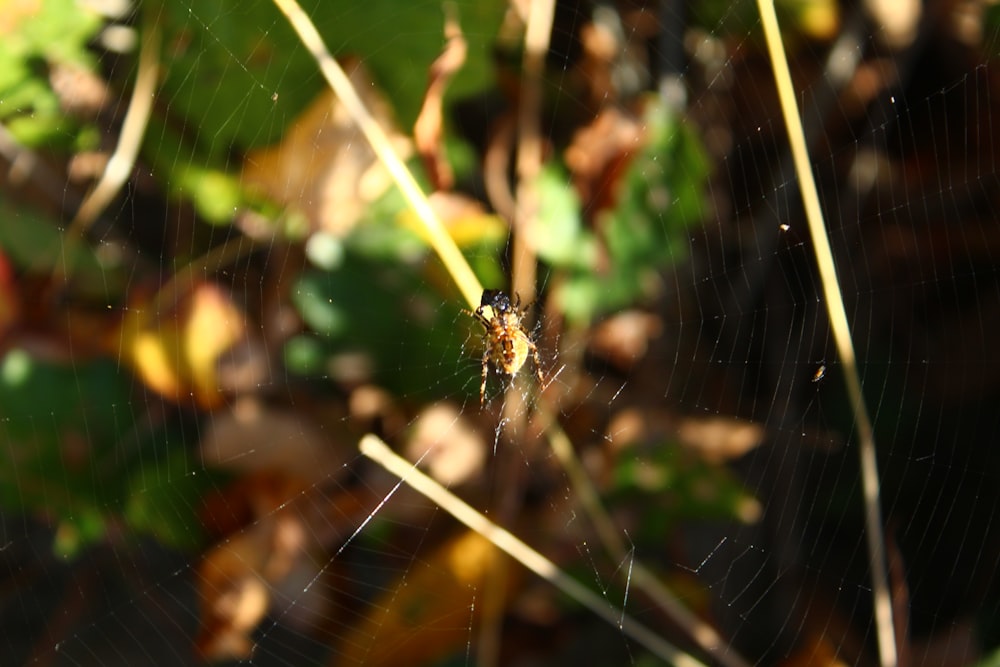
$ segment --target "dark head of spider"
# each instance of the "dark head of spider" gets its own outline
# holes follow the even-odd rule
[[[501,314],[513,310],[510,299],[506,293],[498,289],[487,289],[483,291],[481,298],[480,309],[487,307],[492,308],[496,314]]]

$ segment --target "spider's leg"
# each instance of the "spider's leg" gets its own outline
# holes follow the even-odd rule
[[[539,382],[540,388],[544,389],[544,380],[537,346],[533,343],[529,343],[529,347],[532,353],[532,357],[536,372],[536,375]]]
[[[489,348],[488,346],[482,357],[482,372],[480,392],[480,403],[481,409],[484,405],[485,399],[485,392],[488,374],[489,355],[490,357]]]
[[[482,313],[480,308],[474,311],[463,309],[463,312],[473,317],[485,326],[489,327],[489,321]]]

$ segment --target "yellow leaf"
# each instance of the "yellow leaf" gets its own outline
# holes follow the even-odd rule
[[[505,595],[511,595],[519,586],[524,571],[518,567],[507,567],[501,560],[504,556],[482,536],[469,531],[444,544],[427,558],[415,560],[413,566],[402,575],[406,579],[387,586],[385,598],[366,606],[367,614],[345,637],[337,654],[342,664],[364,664],[370,667],[432,664],[462,648],[469,639],[469,624],[474,622],[486,605],[484,590],[487,577],[505,576]]]
[[[220,356],[243,336],[242,314],[224,292],[215,285],[204,283],[196,286],[175,309],[168,312],[155,312],[151,303],[132,305],[121,325],[120,334],[121,348],[127,360],[146,385],[168,399],[180,402],[193,395],[200,406],[211,409],[221,404],[224,399],[218,388],[216,367]]]
[[[272,200],[304,212],[314,232],[321,229],[338,238],[345,236],[362,216],[369,205],[383,194],[393,182],[333,92],[325,92],[295,119],[278,145],[266,147],[249,153],[243,167],[243,181],[257,188]],[[378,122],[388,134],[396,152],[405,159],[413,152],[411,141],[392,127],[390,107],[374,87],[366,70],[358,63],[352,63],[347,69],[355,88]]]

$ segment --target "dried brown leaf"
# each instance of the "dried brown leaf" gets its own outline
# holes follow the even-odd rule
[[[328,91],[322,95],[295,120],[280,144],[250,153],[244,163],[243,178],[273,200],[303,210],[314,230],[322,229],[338,237],[345,235],[361,218],[366,208],[391,186],[392,178],[379,161],[358,128],[333,93]],[[356,90],[376,120],[386,132],[397,154],[404,159],[412,153],[412,142],[393,128],[391,109],[376,90],[365,69],[359,63],[345,67]]]
[[[485,538],[470,530],[447,542],[426,558],[416,559],[403,575],[405,579],[385,586],[386,596],[365,607],[366,615],[344,638],[336,652],[337,664],[364,664],[370,667],[433,664],[458,650],[468,642],[470,624],[475,624],[483,608],[483,589],[489,577],[503,576],[507,596],[520,587],[523,569],[506,567],[502,560],[504,556]]]
[[[697,451],[704,460],[714,463],[722,463],[742,456],[762,443],[765,435],[764,429],[758,424],[730,417],[704,418],[689,418],[684,419],[678,429],[678,435],[683,445]]]

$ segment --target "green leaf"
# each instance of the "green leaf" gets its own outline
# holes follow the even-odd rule
[[[126,381],[115,363],[108,361],[78,362],[70,368],[41,361],[20,349],[13,349],[0,362],[0,405],[4,406],[0,444],[7,456],[0,457],[0,506],[6,509],[54,517],[61,525],[59,552],[70,553],[103,534],[103,516],[121,506],[128,457],[122,449],[126,433],[132,428],[133,411],[128,399]]]
[[[198,513],[201,497],[222,480],[220,474],[191,464],[186,450],[182,447],[168,447],[166,460],[148,461],[131,475],[128,486],[128,493],[124,513],[128,525],[137,533],[147,533],[166,545],[182,549],[193,549],[200,545],[204,537]]]
[[[86,547],[98,541],[104,537],[106,524],[104,516],[94,508],[84,506],[79,511],[66,516],[57,524],[53,545],[53,552],[63,558],[70,559],[77,557]]]
[[[218,224],[230,221],[244,204],[248,203],[243,189],[237,177],[221,170],[201,168],[193,165],[189,165],[177,170],[176,175],[180,180],[175,182],[178,187],[174,194],[182,194],[191,198],[201,216],[210,222]]]
[[[969,666],[971,667],[1000,667],[1000,649],[995,648],[989,653],[981,657],[981,659]]]
[[[326,352],[321,342],[314,335],[302,334],[292,337],[286,344],[284,350],[284,358],[285,364],[291,372],[302,376],[315,375],[321,373],[326,356]]]
[[[136,440],[133,412],[128,393],[129,379],[113,361],[76,362],[71,368],[39,361],[23,350],[13,349],[0,362],[0,404],[5,407],[0,429],[0,445],[8,456],[0,457],[0,508],[51,518],[57,525],[53,550],[68,558],[104,537],[106,524],[123,519],[137,533],[148,533],[167,545],[184,548],[196,546],[201,538],[197,513],[202,493],[218,481],[218,475],[191,464],[184,447],[165,445],[162,433],[149,431],[141,441]]]
[[[193,4],[186,0],[167,0],[162,17],[166,43],[172,45],[163,90],[173,110],[210,142],[201,146],[212,161],[223,161],[235,145],[246,149],[276,142],[287,126],[325,86],[313,56],[302,45],[286,19],[271,2],[245,2],[234,0]],[[307,9],[332,54],[337,58],[360,57],[388,96],[403,128],[411,127],[422,103],[429,67],[443,47],[443,13],[440,2],[402,2],[398,0],[369,0],[364,3],[315,3]],[[490,46],[507,6],[502,0],[459,0],[455,3],[470,47],[465,65],[451,84],[450,96],[468,95],[492,85],[492,64]]]
[[[643,504],[641,534],[643,538],[653,542],[660,541],[671,525],[686,519],[713,519],[740,520],[746,513],[747,504],[756,502],[744,489],[739,480],[725,467],[712,465],[700,460],[676,444],[665,443],[652,449],[649,454],[623,458],[616,467],[614,475],[614,493],[623,503],[627,498]]]
[[[18,268],[33,271],[51,271],[57,264],[70,272],[76,279],[71,283],[75,294],[106,300],[119,294],[124,288],[124,280],[119,266],[103,261],[87,243],[68,243],[55,222],[27,208],[14,209],[0,194],[0,247]]]
[[[539,212],[535,226],[531,230],[532,240],[540,258],[556,266],[589,269],[594,265],[596,258],[596,244],[592,234],[583,230],[579,199],[566,173],[553,163],[544,167],[537,181],[537,186],[540,203]]]
[[[568,180],[547,169],[540,182],[543,204],[539,227],[539,255],[556,267],[567,271],[567,278],[560,289],[560,308],[571,322],[584,325],[601,312],[614,310],[655,295],[661,271],[686,257],[686,230],[701,219],[703,212],[704,187],[709,173],[708,159],[696,135],[656,98],[651,96],[647,100],[644,118],[646,137],[643,148],[635,155],[618,182],[615,208],[599,212],[595,217],[597,234],[579,228],[579,206],[569,189]]]
[[[79,133],[85,129],[77,121],[66,116],[61,109],[58,97],[48,81],[49,69],[54,66],[70,67],[93,71],[96,60],[86,47],[103,23],[100,16],[74,0],[45,0],[39,5],[17,13],[10,7],[5,8],[6,30],[0,33],[0,112],[0,118],[18,141],[30,147],[55,146],[71,149],[80,147]]]
[[[408,257],[404,260],[383,253],[395,243],[384,239],[382,246],[371,238],[358,239],[374,232],[381,237],[392,233],[409,234],[389,223],[383,223],[381,231],[373,232],[378,225],[365,225],[347,240],[343,260],[331,271],[307,271],[294,284],[291,298],[311,332],[290,342],[285,351],[286,358],[296,360],[296,366],[313,375],[319,365],[336,380],[354,381],[357,373],[403,395],[435,397],[474,386],[479,367],[474,357],[463,346],[474,337],[475,320],[462,314],[457,300],[445,300],[431,288],[435,281],[422,273],[428,265],[426,248],[420,257]],[[432,377],[427,370],[435,369]]]

